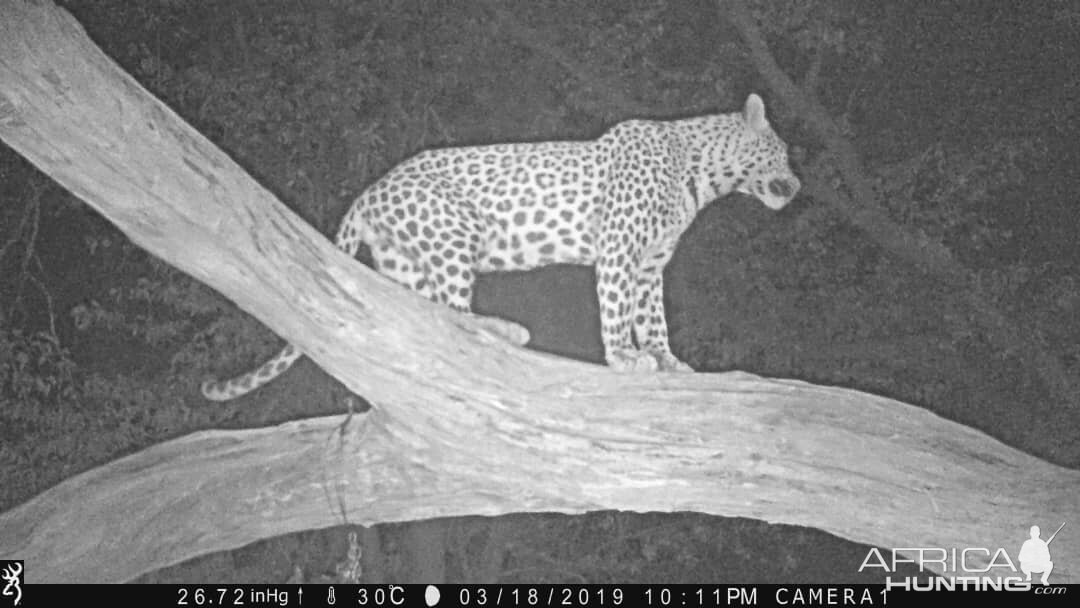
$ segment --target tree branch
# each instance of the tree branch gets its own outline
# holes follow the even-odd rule
[[[776,95],[809,126],[825,146],[828,154],[834,159],[845,184],[851,193],[849,197],[823,182],[819,176],[805,176],[803,192],[833,207],[886,251],[917,268],[926,275],[954,289],[960,287],[983,330],[994,345],[1004,351],[1017,353],[1017,358],[1031,366],[1061,407],[1077,407],[1080,387],[1059,359],[1032,339],[1038,334],[1018,320],[1009,318],[992,304],[992,300],[943,244],[909,232],[893,221],[879,204],[872,185],[863,169],[858,153],[813,92],[800,88],[777,63],[770,52],[764,36],[743,0],[716,0],[720,10],[739,32],[748,48],[751,61]]]

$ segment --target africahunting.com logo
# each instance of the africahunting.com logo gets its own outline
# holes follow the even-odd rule
[[[1022,543],[1014,560],[1004,548],[968,547],[964,548],[920,547],[897,548],[885,552],[888,557],[875,547],[870,550],[859,568],[859,572],[879,570],[886,574],[886,589],[900,589],[913,591],[966,590],[989,590],[1028,591],[1041,582],[1041,587],[1034,587],[1036,594],[1065,592],[1065,588],[1049,588],[1049,577],[1055,566],[1050,553],[1050,544],[1064,527],[1063,522],[1048,539],[1043,541],[1041,528],[1036,525],[1029,527],[1029,538]],[[930,577],[906,576],[894,578],[898,569],[909,565],[917,566],[920,574],[927,573]],[[1038,580],[1033,582],[1032,575],[1039,575]]]

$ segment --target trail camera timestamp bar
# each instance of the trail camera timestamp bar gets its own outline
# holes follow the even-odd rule
[[[1005,594],[1012,603],[1035,606],[1074,606],[1080,591],[1079,585],[1058,585],[1051,594],[974,591],[941,591],[923,592],[886,589],[884,585],[501,585],[334,585],[216,584],[194,585],[23,585],[18,606],[97,605],[192,608],[305,608],[429,607],[440,606],[469,608],[608,607],[634,607],[657,608],[703,606],[912,606],[955,605],[967,601],[984,603],[992,595]],[[13,597],[0,597],[0,608],[12,605]]]

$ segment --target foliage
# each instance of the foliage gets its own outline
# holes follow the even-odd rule
[[[963,299],[883,256],[877,248],[828,209],[816,205],[801,211],[793,220],[760,232],[745,230],[747,220],[726,209],[724,219],[707,217],[708,225],[692,236],[688,257],[703,260],[707,276],[694,278],[690,292],[673,297],[692,304],[674,312],[673,333],[681,355],[699,370],[748,369],[869,390],[934,408],[953,407],[958,391],[970,377],[972,384],[998,381],[983,377],[979,360],[1009,361],[1010,353],[989,350]],[[1025,321],[1044,341],[1044,345],[1078,370],[1074,344],[1080,337],[1080,324],[1060,322],[1080,315],[1080,292],[1075,281],[1052,282],[1065,268],[1059,264],[1040,268],[1027,262],[998,264],[997,251],[1016,244],[1011,226],[994,222],[986,208],[1007,192],[1028,191],[1040,180],[1047,146],[1038,138],[1004,138],[975,150],[936,144],[914,157],[879,167],[874,174],[880,199],[906,230],[947,246],[976,274],[983,291],[1000,308]],[[715,324],[709,310],[723,310],[724,323]]]
[[[994,141],[988,147],[977,149],[949,149],[942,143],[934,143],[916,157],[882,167],[876,173],[877,194],[899,221],[934,240],[946,243],[967,259],[1001,244],[1012,235],[1008,228],[992,229],[989,223],[990,219],[981,209],[1008,187],[1025,185],[1037,167],[1046,162],[1047,152],[1045,142],[1036,138],[1008,138]]]
[[[26,427],[32,424],[41,410],[65,408],[76,395],[74,374],[76,367],[69,351],[60,345],[58,338],[53,334],[41,331],[27,334],[18,328],[0,327],[0,376],[0,397],[3,401],[2,414],[5,419],[4,432],[17,434]]]
[[[790,37],[796,47],[804,53],[828,53],[834,61],[843,61],[852,58],[865,65],[877,66],[881,64],[884,51],[885,39],[881,30],[873,26],[874,12],[853,10],[851,0],[829,1],[795,0],[767,1],[751,3],[753,12],[767,32]]]

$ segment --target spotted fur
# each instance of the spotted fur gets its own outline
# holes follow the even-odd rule
[[[743,111],[664,122],[635,120],[620,123],[593,141],[522,143],[426,150],[398,165],[358,197],[341,222],[336,238],[337,247],[354,256],[362,242],[370,247],[377,271],[431,299],[459,311],[469,311],[477,272],[520,270],[556,263],[595,265],[606,362],[615,370],[692,370],[670,352],[663,303],[663,271],[680,237],[697,213],[708,203],[733,191],[754,195],[769,208],[780,209],[794,197],[801,185],[789,167],[785,143],[770,129],[760,97],[750,94]],[[302,354],[291,345],[258,369],[233,380],[205,383],[201,391],[210,400],[229,400],[256,389],[287,370]]]

